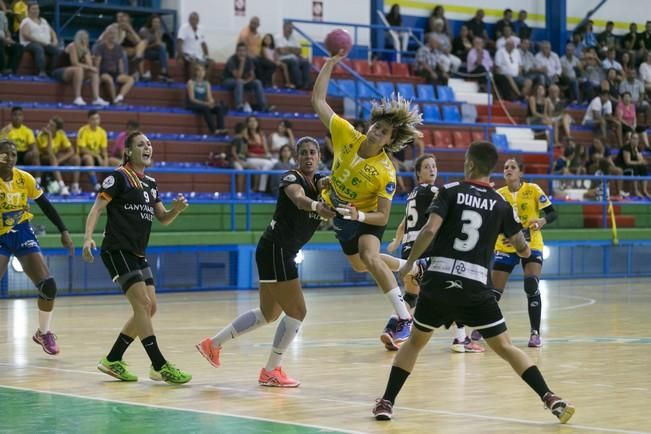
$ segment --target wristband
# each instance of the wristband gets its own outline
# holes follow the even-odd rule
[[[357,221],[360,222],[364,222],[366,218],[366,216],[364,212],[360,211],[358,211],[358,216]]]
[[[318,206],[319,202],[313,200],[311,204],[311,211],[317,211]]]

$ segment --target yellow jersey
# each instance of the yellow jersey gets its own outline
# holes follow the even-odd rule
[[[524,232],[531,249],[541,251],[544,245],[541,230],[529,230],[528,226],[530,222],[539,218],[541,210],[551,205],[551,201],[537,184],[523,182],[520,188],[517,192],[511,192],[506,185],[496,191],[504,197],[504,198],[515,210],[524,228]],[[495,250],[507,253],[513,253],[517,251],[513,247],[504,245],[504,236],[500,235],[497,240]],[[530,234],[530,241],[529,238],[528,233]]]
[[[71,143],[63,130],[57,130],[57,131],[52,139],[52,152],[56,154],[61,151],[69,149],[71,147]],[[46,134],[42,131],[40,131],[36,138],[37,145],[40,151],[46,151],[48,146],[48,138]]]
[[[331,134],[334,152],[334,157],[330,180],[330,191],[324,190],[322,195],[326,203],[333,207],[349,203],[353,205],[359,210],[366,212],[376,211],[378,207],[378,198],[381,197],[392,200],[396,187],[396,173],[395,168],[389,157],[384,150],[379,154],[367,159],[360,158],[357,153],[361,144],[366,140],[366,136],[356,130],[349,122],[334,113],[330,121],[329,129]]]
[[[32,175],[24,171],[14,167],[12,180],[7,182],[0,181],[0,214],[1,218],[0,227],[0,235],[6,234],[16,225],[25,221],[31,220],[33,216],[29,211],[28,199],[34,200],[38,198],[44,193]]]
[[[93,131],[89,125],[84,125],[79,129],[77,137],[77,145],[78,149],[85,148],[90,151],[98,153],[102,153],[103,150],[107,149],[108,143],[106,130],[99,126]]]
[[[13,14],[15,15],[13,25],[13,32],[19,32],[22,20],[26,18],[28,14],[28,7],[27,2],[21,1],[17,1],[11,6]]]
[[[5,138],[14,142],[16,146],[16,150],[19,152],[25,152],[30,150],[31,146],[35,143],[35,139],[33,131],[29,128],[23,124],[19,128],[15,128],[12,124],[8,124],[0,133],[0,138]]]

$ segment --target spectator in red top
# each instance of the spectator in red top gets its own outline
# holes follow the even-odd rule
[[[265,134],[261,130],[258,120],[255,116],[249,116],[246,120],[246,129],[243,136],[248,145],[246,162],[248,167],[257,170],[271,170],[274,164],[271,158]],[[268,181],[268,175],[264,174],[259,176],[257,191],[266,193]]]
[[[113,142],[113,144],[108,146],[108,166],[114,167],[119,165],[123,163],[124,154],[126,138],[127,138],[129,134],[140,129],[140,125],[138,121],[133,120],[129,120],[126,125],[126,131],[121,132],[116,138]]]

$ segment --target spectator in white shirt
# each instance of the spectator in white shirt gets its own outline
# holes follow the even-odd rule
[[[192,69],[192,65],[196,63],[201,64],[206,70],[206,78],[210,81],[214,61],[209,56],[209,52],[202,29],[199,25],[199,16],[197,12],[192,12],[189,16],[188,23],[183,24],[180,28],[177,35],[177,48],[176,52],[177,60],[184,63],[186,79]]]
[[[560,60],[557,54],[551,51],[551,44],[547,41],[543,41],[541,44],[541,51],[535,56],[538,66],[543,69],[546,77],[546,86],[552,83],[556,83],[559,81],[561,74],[561,67]]]
[[[642,63],[639,68],[639,72],[640,78],[644,83],[647,91],[651,91],[651,52],[648,52],[646,58],[646,62]]]
[[[514,42],[514,47],[519,47],[521,41],[519,37],[513,34],[512,28],[508,25],[502,28],[502,36],[496,40],[496,49],[498,50],[505,47],[506,41],[510,40]]]
[[[577,56],[575,56],[575,45],[569,42],[566,46],[566,50],[565,55],[561,57],[560,61],[561,65],[561,76],[560,83],[568,87],[569,99],[573,102],[577,102],[579,99],[579,80],[582,74],[582,64]]]
[[[293,32],[293,25],[290,21],[283,24],[283,33],[275,37],[276,46],[276,50],[279,55],[279,60],[286,64],[289,70],[291,82],[295,84],[297,89],[305,89],[309,88],[310,82],[310,75],[311,65],[309,61],[301,56],[301,46],[296,36]]]
[[[505,99],[512,100],[518,99],[522,96],[520,90],[525,80],[522,74],[521,58],[519,50],[515,49],[515,43],[513,39],[506,39],[504,47],[498,50],[495,56],[495,78],[496,84],[500,92]],[[504,30],[510,27],[504,27]]]
[[[621,64],[616,60],[616,50],[613,46],[607,50],[607,57],[602,61],[602,65],[603,69],[607,71],[610,69],[614,69],[617,73],[618,77],[621,79],[623,75],[623,68]]]
[[[615,126],[615,132],[617,130],[619,123],[613,116],[613,111],[612,104],[609,98],[609,94],[608,90],[601,90],[599,95],[592,99],[587,109],[582,122],[583,125],[594,128],[599,130],[603,138],[607,138],[607,127],[609,123]]]
[[[544,68],[538,65],[535,57],[530,50],[530,40],[525,38],[521,40],[519,49],[522,63],[522,67],[525,77],[531,80],[533,84],[542,83],[545,81]]]
[[[455,55],[451,54],[452,46],[450,38],[444,31],[444,23],[442,19],[438,18],[433,21],[433,31],[428,34],[428,39],[434,37],[437,42],[437,52],[440,69],[446,73],[455,72],[458,70],[462,63],[461,59]]]
[[[49,65],[47,71],[51,71],[55,60],[59,57],[61,51],[58,47],[58,41],[55,33],[46,20],[40,17],[40,9],[38,3],[34,2],[29,4],[28,11],[28,16],[20,23],[20,42],[24,49],[32,54],[36,68],[37,73],[41,78],[46,76],[46,55],[49,59]]]

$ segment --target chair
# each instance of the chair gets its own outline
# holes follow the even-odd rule
[[[425,144],[425,147],[431,147],[433,146],[433,142],[431,132],[429,129],[424,129],[420,131],[423,135],[422,139],[424,144]]]
[[[442,110],[443,120],[447,122],[460,122],[461,120],[460,114],[457,106],[453,105],[444,105],[446,106],[442,106]]]
[[[389,82],[377,82],[375,83],[377,91],[385,98],[390,98],[393,93],[395,93],[395,91],[393,83]]]
[[[384,61],[376,61],[372,63],[371,68],[371,74],[375,76],[382,76],[387,77],[391,76],[391,72],[390,71],[388,62]]]
[[[468,148],[472,140],[471,132],[463,130],[454,130],[452,134],[453,141],[456,148]]]
[[[331,79],[328,84],[328,90],[327,92],[328,96],[339,97],[343,96],[342,92],[339,87],[338,84],[339,84],[337,80]]]
[[[399,94],[406,99],[415,99],[415,93],[413,85],[410,83],[397,83],[396,86],[396,90],[398,94]]]
[[[498,150],[500,150],[505,151],[509,149],[507,136],[504,134],[493,133],[491,136],[491,140]]]
[[[480,130],[472,130],[471,133],[472,138],[472,142],[479,141],[484,141],[485,139],[484,131]]]
[[[406,78],[410,77],[409,68],[407,64],[394,62],[390,64],[391,68],[391,75],[395,77],[401,77]]]
[[[444,148],[449,148],[453,147],[451,136],[449,130],[437,129],[433,131],[433,141],[435,147]]]
[[[374,89],[372,81],[371,83],[370,81],[371,87],[367,86],[366,84],[361,81],[357,81],[357,96],[360,98],[372,98],[377,96],[375,92],[370,89]]]
[[[441,101],[455,101],[455,97],[453,89],[451,87],[442,85],[438,85],[437,88],[437,92],[438,100]]]
[[[313,57],[312,62],[315,67],[320,70],[321,70],[325,63],[326,59],[323,57]]]
[[[370,118],[372,107],[372,105],[370,101],[362,101],[361,105],[361,109],[359,114],[360,116],[359,117],[364,120],[368,120]]]
[[[339,84],[342,89],[342,96],[353,98],[354,98],[356,93],[355,88],[355,83],[353,80],[343,79],[338,81]]]
[[[371,74],[370,66],[367,60],[354,60],[352,63],[353,70],[364,77],[372,75]]]
[[[428,104],[423,106],[423,118],[425,122],[441,122],[441,117],[438,106]]]
[[[418,99],[425,101],[432,102],[436,101],[436,97],[434,93],[434,89],[432,85],[426,84],[417,84],[417,91]]]

